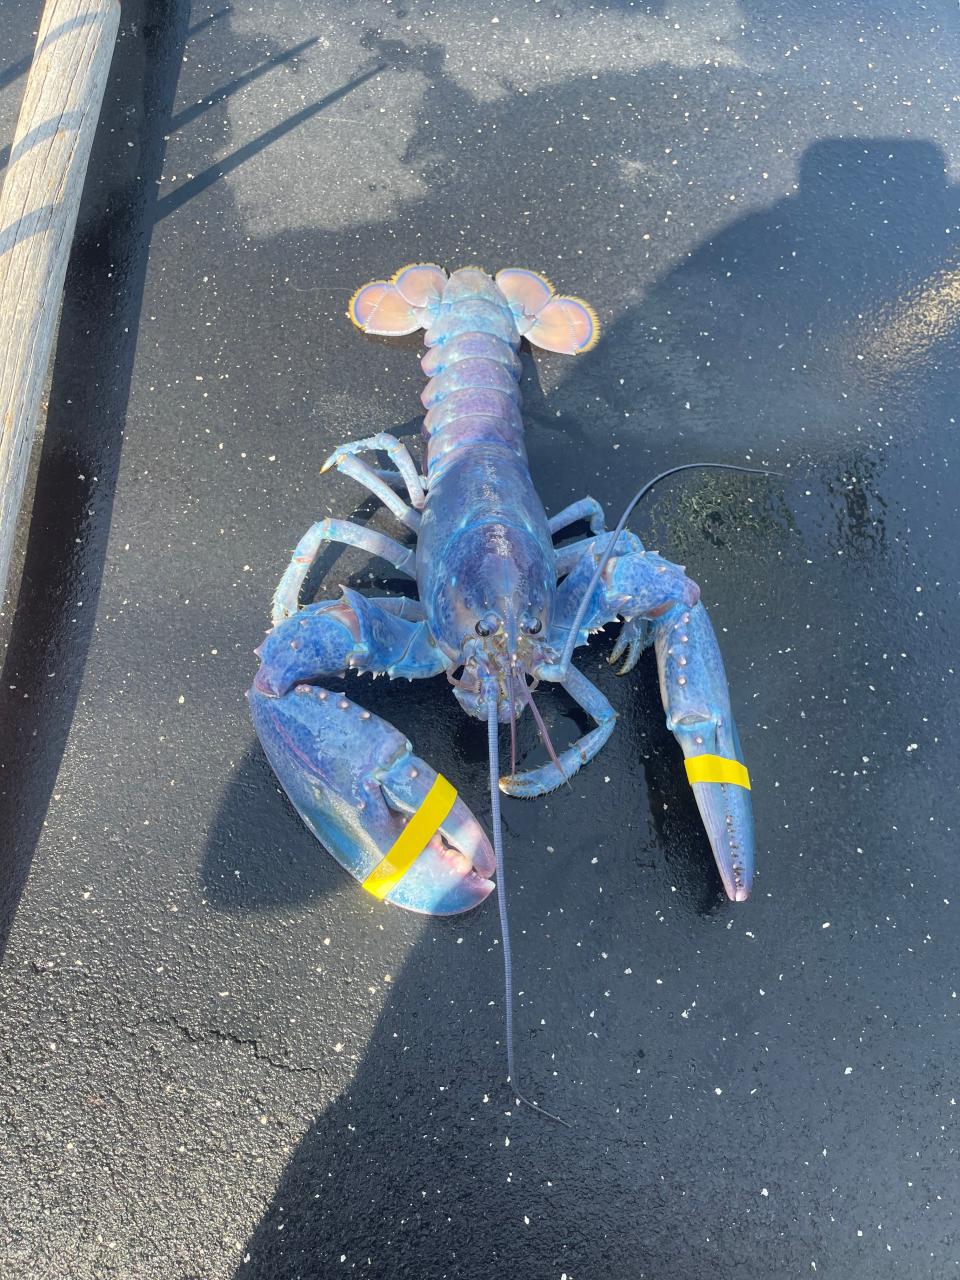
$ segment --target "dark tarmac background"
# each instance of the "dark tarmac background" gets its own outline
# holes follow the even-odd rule
[[[957,326],[960,319],[960,22],[955,5],[684,3],[674,5],[281,3],[267,7],[128,3],[70,269],[20,596],[7,603],[1,715],[3,1277],[265,1280],[336,1276],[602,1278],[947,1277],[960,1265],[958,1132],[957,799]],[[615,519],[636,487],[661,467],[703,458],[775,466],[786,480],[683,476],[643,505],[632,527],[697,578],[720,632],[754,790],[760,870],[748,905],[725,901],[659,702],[651,657],[626,681],[606,668],[606,635],[581,662],[622,713],[617,735],[595,763],[545,803],[504,802],[517,968],[519,1045],[528,1089],[576,1125],[568,1131],[510,1105],[503,1067],[501,962],[495,903],[454,921],[425,921],[373,903],[316,844],[279,793],[252,734],[244,702],[274,585],[299,534],[330,512],[397,531],[348,479],[317,474],[331,446],[378,429],[418,431],[418,343],[377,343],[352,330],[342,311],[355,286],[417,259],[539,268],[598,307],[606,336],[582,361],[525,357],[530,464],[550,511],[590,491]],[[483,726],[466,720],[443,683],[358,689],[489,819]],[[12,136],[39,4],[0,0],[0,145]],[[323,560],[320,591],[382,568],[348,554]],[[578,728],[557,696],[542,701],[562,741]]]

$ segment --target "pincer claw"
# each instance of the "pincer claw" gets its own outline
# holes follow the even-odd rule
[[[481,903],[493,889],[494,853],[485,833],[451,785],[411,751],[410,743],[392,725],[343,696],[312,684],[298,684],[280,697],[266,695],[255,685],[248,693],[254,724],[267,756],[288,797],[309,829],[347,871],[375,897],[423,914],[446,915],[465,911]]]
[[[727,896],[731,901],[746,901],[752,886],[754,863],[754,835],[750,785],[729,700],[726,677],[716,638],[703,605],[687,610],[678,605],[654,627],[662,696],[667,715],[667,726],[679,740],[685,757],[685,768]]]
[[[645,618],[626,620],[622,626],[620,634],[608,659],[610,665],[615,666],[621,657],[625,656],[622,664],[617,672],[618,675],[626,675],[634,668],[642,652],[649,642],[650,624]]]

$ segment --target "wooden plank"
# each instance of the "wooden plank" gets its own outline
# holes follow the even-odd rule
[[[29,458],[57,324],[64,280],[88,161],[119,24],[119,0],[47,0],[0,199],[0,602],[5,590],[16,523],[22,502]]]

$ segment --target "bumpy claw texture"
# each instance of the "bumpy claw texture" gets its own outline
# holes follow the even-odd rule
[[[351,670],[411,679],[435,675],[444,669],[443,661],[432,642],[424,619],[407,617],[403,604],[411,604],[411,611],[420,612],[416,606],[401,599],[378,601],[344,587],[340,600],[319,602],[305,607],[273,627],[257,651],[262,663],[255,679],[256,689],[270,696],[282,696],[297,684]]]
[[[685,575],[682,567],[671,563],[655,553],[644,550],[637,539],[621,535],[625,553],[617,553],[608,563],[596,587],[580,627],[577,645],[588,644],[590,634],[619,619],[637,620],[637,628],[626,628],[628,640],[641,632],[643,622],[665,612],[677,601],[695,605],[699,597],[699,587]],[[583,544],[576,544],[569,550],[574,553],[579,545],[586,548],[576,559],[557,592],[556,625],[560,631],[569,630],[596,566],[612,535],[601,534]]]
[[[255,686],[248,695],[256,731],[281,785],[309,829],[352,876],[362,883],[389,853],[436,780],[436,771],[412,753],[410,743],[392,726],[347,698],[314,685],[300,684],[280,698],[268,696]],[[409,871],[386,896],[386,900],[416,912],[437,915],[459,914],[481,903],[493,889],[494,854],[487,837],[463,802],[458,800]]]
[[[688,609],[679,605],[656,622],[655,639],[662,698],[667,715],[667,727],[675,734],[686,758],[711,755],[744,763],[730,702],[726,677],[716,637],[703,605]],[[743,902],[750,894],[754,869],[754,833],[750,791],[726,782],[694,782],[693,791],[728,898]]]

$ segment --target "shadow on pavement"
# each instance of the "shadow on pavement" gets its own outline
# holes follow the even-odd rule
[[[0,954],[4,950],[51,795],[79,694],[101,584],[137,337],[156,193],[164,155],[164,131],[170,116],[187,28],[188,3],[169,4],[158,21],[146,0],[125,7],[90,163],[66,283],[25,561],[0,682],[0,721],[4,725],[0,803]]]
[[[348,82],[276,125],[176,188],[156,203],[156,221],[163,219],[287,134],[312,119],[385,69],[384,64],[377,64],[359,73]],[[286,60],[282,54],[264,63],[262,67],[213,95],[214,101],[223,100],[233,91],[252,80],[254,75],[269,71]],[[191,109],[181,113],[180,122],[185,124],[201,113]],[[290,51],[289,56],[303,51],[313,42],[309,41]]]
[[[681,1201],[669,1187],[701,1149],[694,1134],[683,1157],[665,1136],[664,1117],[648,1121],[645,1084],[683,1069],[641,1050],[643,1010],[611,1025],[609,1056],[603,1058],[581,1030],[588,980],[562,965],[568,925],[544,926],[545,902],[564,902],[575,915],[586,871],[561,858],[547,866],[545,839],[566,839],[557,812],[507,800],[512,894],[521,974],[537,971],[537,1011],[547,1010],[547,1030],[535,1025],[529,999],[519,1001],[520,1052],[532,1094],[577,1124],[570,1133],[528,1114],[506,1115],[507,1090],[501,1083],[499,952],[492,946],[464,971],[451,932],[472,936],[490,905],[452,925],[430,923],[395,985],[350,1088],[323,1113],[297,1148],[236,1273],[236,1280],[304,1280],[344,1270],[374,1275],[632,1276],[691,1279],[719,1256],[703,1243],[702,1216],[755,1195],[750,1167],[738,1165]],[[652,465],[695,458],[787,460],[818,472],[833,503],[834,526],[801,532],[851,556],[867,585],[887,575],[880,483],[885,432],[876,430],[877,403],[896,404],[900,430],[913,430],[923,413],[900,398],[892,376],[925,375],[927,403],[946,396],[956,343],[953,310],[913,344],[925,365],[905,370],[887,321],[920,297],[929,316],[947,252],[941,229],[957,223],[958,192],[947,184],[940,149],[921,141],[850,139],[818,142],[803,156],[797,193],[722,230],[658,283],[604,336],[588,378],[601,406],[582,432],[596,442],[626,406],[652,429],[641,428],[651,463],[627,453],[603,496],[614,514]],[[725,913],[703,835],[662,720],[652,662],[645,659],[632,686],[602,677],[622,715],[619,738],[587,772],[626,771],[641,756],[647,795],[621,792],[618,813],[591,811],[595,833],[609,820],[616,832],[652,826],[653,837],[608,872],[608,893],[625,903],[672,881],[695,918]],[[734,478],[692,476],[675,499],[660,497],[636,519],[642,533],[652,522],[668,555],[677,536],[691,557],[716,563],[713,590],[741,601],[732,613],[746,619],[780,572],[776,558],[797,539],[797,523],[781,492]],[[294,811],[270,792],[265,763],[254,745],[224,803],[231,822],[213,835],[204,876],[218,907],[245,912],[307,899],[344,874],[330,861],[318,868]],[[441,681],[402,696],[399,724],[433,759],[456,759],[456,729],[434,710],[450,700]],[[260,888],[260,842],[245,835],[252,827],[270,845],[293,849],[284,877]],[[482,819],[483,744],[477,738],[461,756]],[[550,475],[555,432],[536,431],[530,441],[534,477]],[[229,843],[248,888],[234,896],[218,861]],[[708,1139],[712,1151],[746,1139],[734,1116]],[[753,1228],[758,1257],[781,1248],[773,1225]],[[780,1259],[805,1257],[804,1225]],[[430,198],[438,210],[465,197],[456,191]],[[394,719],[379,686],[369,704]],[[746,749],[761,757],[765,744],[754,730]],[[734,703],[745,712],[745,691],[734,690]],[[588,1187],[591,1213],[577,1210]]]
[[[315,38],[275,55],[170,120],[186,41],[231,11],[227,7],[187,29],[189,4],[177,2],[159,9],[143,3],[125,7],[89,168],[67,278],[23,573],[4,661],[0,713],[5,727],[0,826],[6,834],[1,855],[0,954],[13,921],[34,847],[47,808],[75,708],[96,613],[139,328],[152,226],[235,165],[378,72],[378,66],[162,199],[156,199],[168,133],[314,44]],[[12,78],[29,68],[29,59],[0,74]]]

